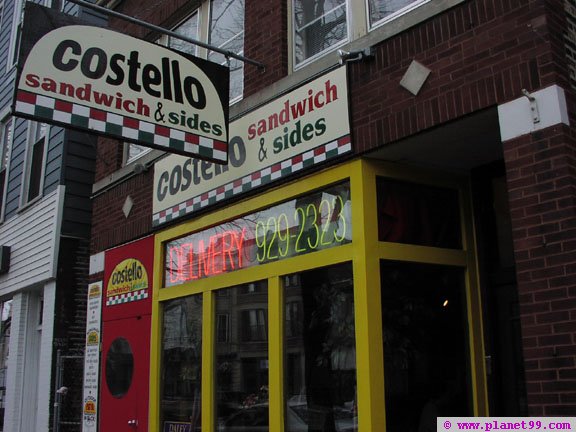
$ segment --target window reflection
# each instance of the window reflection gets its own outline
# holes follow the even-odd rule
[[[307,0],[293,0],[295,57],[295,63],[298,64],[343,42],[348,39],[347,13],[347,0],[329,0],[315,1]]]
[[[387,432],[421,432],[436,431],[436,416],[471,416],[470,408],[468,380],[467,321],[463,271],[459,269],[422,264],[381,262],[381,281],[385,368],[386,415]]]
[[[106,364],[105,373],[107,386],[112,396],[116,398],[121,398],[127,393],[131,385],[134,366],[134,360],[131,348],[127,340],[123,338],[117,338],[112,343],[108,351],[106,358]]]
[[[286,384],[285,400],[286,404],[285,431],[351,431],[357,431],[356,364],[354,311],[352,270],[350,263],[336,266],[312,270],[284,278],[285,299],[285,340],[286,362],[285,370]]]
[[[212,0],[211,5],[210,44],[234,53],[240,55],[244,55],[244,0]],[[229,94],[231,102],[241,97],[243,93],[244,75],[244,69],[243,62],[236,59],[230,59],[229,63],[223,54],[212,51],[208,54],[209,60],[225,65],[229,64],[230,74],[230,89]]]
[[[229,340],[218,339],[216,345],[216,414],[218,430],[222,432],[243,431],[268,431],[268,349],[267,326],[268,305],[267,285],[265,281],[258,282],[220,290],[215,298],[217,316],[229,316]],[[217,330],[217,334],[221,334],[221,329]]]
[[[182,422],[189,423],[193,431],[200,429],[201,389],[202,317],[202,294],[168,301],[163,304],[162,366],[161,411],[162,422]]]
[[[386,18],[397,13],[400,13],[416,5],[426,2],[427,0],[368,0],[369,10],[370,24],[373,25]]]
[[[461,248],[460,216],[458,194],[457,190],[429,186],[382,178],[377,178],[378,228],[379,241],[383,241],[428,246],[450,248]]]

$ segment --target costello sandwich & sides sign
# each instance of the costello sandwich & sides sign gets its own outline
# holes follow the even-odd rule
[[[229,68],[104,28],[78,24],[77,19],[27,1],[26,6],[13,111],[18,115],[40,121],[85,130],[173,153],[203,158],[217,163],[226,163],[228,156],[228,98]],[[54,22],[60,24],[55,29]]]
[[[225,166],[171,154],[154,164],[153,225],[162,225],[212,205],[284,179],[351,152],[352,148],[349,117],[346,67],[340,67],[304,84],[288,93],[284,94],[235,120],[230,123],[229,162]]]

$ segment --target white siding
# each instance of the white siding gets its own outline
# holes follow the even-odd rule
[[[0,225],[0,245],[11,246],[10,269],[8,273],[0,276],[0,297],[19,290],[55,277],[56,258],[58,253],[56,240],[60,230],[60,220],[61,210],[64,193],[63,187],[59,187],[57,190],[46,196],[39,202]]]
[[[35,431],[49,431],[50,409],[51,377],[54,321],[55,311],[56,285],[54,281],[46,284],[43,293],[43,306],[44,308],[42,312],[43,318],[40,347],[40,354],[37,389],[38,407]]]
[[[12,315],[11,332],[9,345],[8,372],[6,379],[6,393],[4,425],[4,431],[19,431],[24,381],[24,367],[26,356],[26,338],[28,319],[27,321],[28,301],[29,297],[27,293],[21,293],[14,296],[12,306]]]

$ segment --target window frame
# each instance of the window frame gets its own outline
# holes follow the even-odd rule
[[[339,60],[336,50],[340,48],[352,51],[373,46],[429,19],[465,1],[466,0],[445,0],[441,2],[436,2],[429,0],[417,0],[416,4],[407,6],[371,25],[370,21],[368,0],[346,0],[348,4],[348,41],[334,46],[296,65],[295,52],[294,0],[289,0],[287,21],[288,27],[288,52],[287,54],[289,75],[311,66],[312,74],[334,66]],[[395,25],[385,25],[393,21],[397,21]],[[396,20],[403,16],[402,23]]]
[[[290,36],[289,40],[292,53],[291,56],[291,61],[293,66],[293,70],[295,71],[315,62],[317,59],[321,58],[352,41],[353,27],[354,29],[352,18],[353,0],[344,0],[346,12],[346,31],[347,35],[346,38],[331,46],[305,59],[298,64],[296,60],[296,51],[295,47],[296,35],[296,25],[295,8],[294,4],[296,0],[290,0],[290,18],[291,22],[290,31]],[[308,0],[300,0],[303,2]]]
[[[20,209],[24,209],[42,198],[43,194],[46,155],[51,131],[51,126],[47,123],[32,121],[28,121],[28,130],[27,135],[23,177],[20,196]],[[32,170],[37,162],[40,164],[40,170],[38,173],[37,187],[38,191],[36,195],[30,197],[31,180],[36,177],[32,177]],[[34,158],[39,154],[35,152],[37,145],[42,145],[40,159]],[[37,133],[40,127],[41,130],[43,123],[45,126],[44,133],[38,137]]]
[[[367,27],[369,32],[389,22],[394,20],[403,15],[408,13],[413,10],[418,8],[425,4],[430,2],[432,0],[413,0],[412,3],[405,6],[381,19],[371,23],[370,14],[369,4],[370,0],[365,0],[366,15],[367,21]]]
[[[282,430],[285,419],[285,409],[283,405],[285,360],[290,351],[287,345],[283,285],[287,275],[351,261],[353,270],[356,347],[356,360],[359,370],[363,368],[371,372],[357,374],[357,395],[358,417],[363,430],[385,430],[385,406],[382,318],[380,287],[380,260],[426,263],[462,268],[465,272],[469,344],[468,359],[471,363],[473,387],[473,407],[475,415],[488,415],[486,370],[484,361],[481,298],[471,204],[467,180],[452,174],[416,168],[399,167],[389,163],[358,159],[335,166],[300,179],[284,183],[281,187],[213,211],[200,218],[194,218],[158,232],[155,237],[155,263],[154,282],[157,287],[163,287],[165,258],[163,253],[165,243],[229,220],[311,192],[333,184],[350,181],[352,204],[352,242],[340,246],[286,259],[191,281],[175,286],[160,288],[152,306],[152,327],[158,329],[164,302],[190,295],[203,295],[203,309],[202,396],[202,427],[209,429],[216,423],[211,405],[215,395],[214,378],[216,298],[218,290],[267,279],[268,288],[269,383],[270,387],[269,418],[269,430]],[[381,242],[364,227],[377,225],[376,180],[379,176],[457,190],[459,198],[463,244],[462,249],[452,249]],[[151,367],[150,408],[150,426],[160,430],[159,399],[161,384],[160,365],[153,363]],[[153,330],[151,337],[152,359],[161,348],[161,333]]]
[[[20,38],[24,15],[24,7],[27,0],[15,0],[14,7],[12,25],[7,60],[7,72],[13,69],[18,63],[18,53],[20,46]],[[42,0],[35,2],[44,6],[50,7],[52,3],[52,0]],[[2,0],[2,4],[6,3]]]

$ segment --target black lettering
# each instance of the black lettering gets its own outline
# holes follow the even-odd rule
[[[191,160],[192,159],[187,159],[183,166],[182,173],[183,179],[184,181],[182,182],[181,191],[184,191],[188,189],[192,182],[192,174],[190,170]]]
[[[111,70],[115,77],[113,77],[110,75],[106,78],[106,82],[111,85],[117,86],[122,84],[124,80],[125,76],[124,71],[120,65],[121,62],[122,64],[125,60],[125,56],[118,54],[113,54],[110,60],[110,66]]]
[[[195,185],[196,185],[200,184],[201,180],[200,176],[199,175],[199,169],[198,165],[199,161],[198,159],[193,159],[193,167],[194,165],[193,174],[193,181]]]
[[[194,77],[189,76],[184,79],[184,93],[189,104],[193,107],[197,109],[204,109],[206,106],[206,96],[203,88],[200,82]]]
[[[129,59],[127,63],[129,67],[129,73],[128,84],[131,89],[135,91],[140,91],[141,87],[138,83],[137,77],[137,73],[141,65],[141,64],[138,60],[140,54],[136,51],[131,51]]]
[[[179,122],[179,117],[178,113],[174,112],[170,112],[168,115],[169,121],[172,125],[173,124],[177,125]]]
[[[154,86],[158,85],[162,82],[162,78],[159,70],[155,65],[148,64],[143,67],[142,78],[142,85],[147,93],[152,96],[159,97],[161,94],[161,92],[152,88]]]
[[[201,161],[201,169],[202,177],[205,181],[210,180],[213,176],[211,172],[210,173],[213,164],[209,162],[205,161]]]
[[[181,167],[178,165],[173,168],[170,178],[170,194],[174,195],[174,194],[178,193],[179,189],[180,189],[182,176]]]
[[[167,194],[168,190],[167,182],[168,183],[170,177],[168,172],[164,171],[161,175],[158,183],[157,194],[158,201],[163,201]]]
[[[177,60],[172,60],[172,74],[174,81],[174,101],[178,103],[182,103],[183,101],[182,95],[181,82],[179,64]]]
[[[221,136],[223,131],[221,125],[215,124],[216,125],[212,125],[212,131],[215,136]]]
[[[315,125],[316,133],[315,131],[316,136],[321,136],[326,130],[325,118],[321,118],[316,121]]]
[[[68,72],[74,70],[77,66],[79,62],[71,58],[72,56],[65,61],[64,59],[66,51],[70,49],[73,55],[81,55],[81,47],[79,43],[75,41],[71,40],[64,40],[57,46],[54,52],[53,57],[53,65],[58,69],[62,71]]]
[[[84,54],[81,61],[81,70],[84,75],[89,78],[93,79],[97,79],[101,78],[104,74],[106,70],[107,66],[107,55],[103,50],[99,48],[94,47],[88,49]]]
[[[229,160],[233,167],[240,167],[245,162],[246,158],[246,152],[245,145],[241,137],[235,135],[229,142]]]
[[[282,151],[283,147],[283,141],[282,136],[278,136],[280,137],[275,138],[273,142],[273,150],[274,154],[277,154]]]

